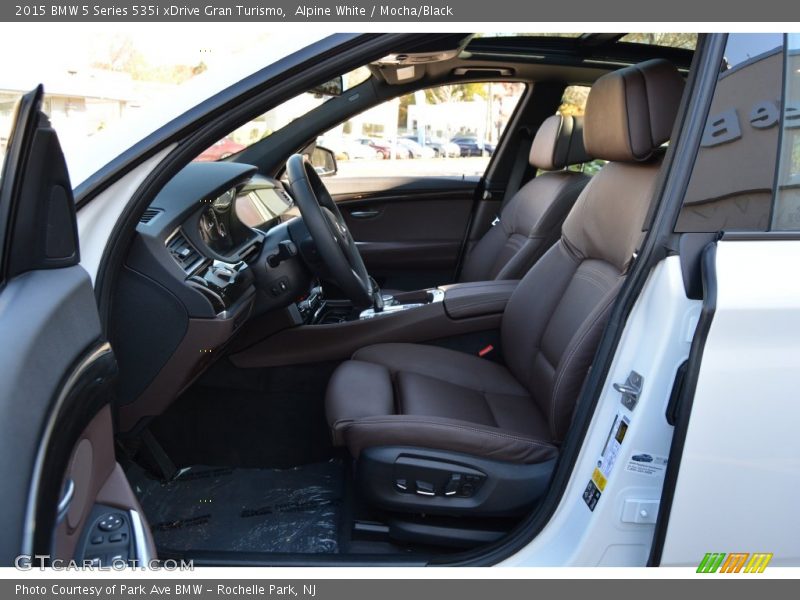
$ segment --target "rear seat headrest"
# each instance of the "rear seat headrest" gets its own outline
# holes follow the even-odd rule
[[[583,118],[579,117],[555,115],[547,118],[542,124],[538,130],[531,146],[529,161],[532,166],[545,170],[559,170],[571,165],[587,162],[590,158],[584,149],[583,138]]]
[[[662,59],[654,59],[606,74],[596,81],[590,91],[585,112],[584,143],[587,151],[596,158],[612,161],[640,161],[648,159],[656,149],[669,139],[684,88],[683,78],[672,64]]]

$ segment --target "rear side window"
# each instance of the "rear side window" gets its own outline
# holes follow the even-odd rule
[[[557,113],[566,116],[583,116],[585,112],[586,104],[589,94],[591,88],[589,86],[575,85],[569,85],[565,90],[559,107]],[[580,171],[592,175],[599,171],[607,161],[596,159],[584,164],[578,165],[571,165],[567,170]]]
[[[562,115],[567,116],[583,116],[584,114],[589,92],[591,88],[588,86],[576,85],[572,85],[565,88],[560,105],[557,112]]]
[[[676,226],[676,232],[763,231],[770,229],[776,190],[777,171],[781,139],[789,137],[784,126],[784,75],[786,71],[783,34],[731,34],[728,39],[725,56],[688,187]]]

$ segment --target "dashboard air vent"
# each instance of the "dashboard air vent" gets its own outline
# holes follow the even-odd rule
[[[148,223],[156,216],[162,211],[158,209],[147,208],[144,212],[140,218],[138,223],[144,224]]]
[[[167,248],[174,259],[183,270],[188,273],[192,272],[199,264],[203,262],[203,258],[195,248],[191,244],[181,231],[177,231],[167,242]]]

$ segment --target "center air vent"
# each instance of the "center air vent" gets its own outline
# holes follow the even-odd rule
[[[168,240],[166,246],[173,258],[186,273],[191,273],[198,266],[202,263],[204,259],[183,234],[179,229]]]

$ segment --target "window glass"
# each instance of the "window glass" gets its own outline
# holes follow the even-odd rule
[[[695,50],[698,37],[698,33],[628,33],[618,40],[624,42],[671,47],[684,49]]]
[[[237,153],[249,146],[273,134],[295,120],[305,115],[334,97],[328,90],[327,86],[320,86],[315,89],[298,95],[288,100],[241,126],[214,144],[193,160],[198,161],[216,161]],[[370,77],[371,73],[367,67],[360,67],[350,72],[346,73],[342,76],[341,91],[346,91],[364,82]]]
[[[562,115],[567,116],[583,116],[585,112],[586,104],[589,94],[591,88],[589,86],[571,85],[566,88],[562,97],[562,100],[557,112]],[[599,171],[607,161],[599,159],[597,159],[581,165],[571,165],[568,170],[580,171],[592,175]]]
[[[467,176],[482,175],[525,89],[523,83],[490,82],[448,85],[418,91],[381,104],[350,119],[320,136],[316,143],[333,151],[337,157],[338,177],[383,177],[396,175],[413,176]]]
[[[589,86],[571,85],[566,88],[562,97],[561,103],[558,109],[558,113],[562,115],[583,116],[585,111],[587,99],[591,88]]]
[[[783,36],[779,34],[731,34],[728,39],[725,56],[686,194],[676,226],[677,232],[712,232],[724,230],[765,230],[769,227],[780,127],[780,110],[783,82]]]
[[[788,34],[786,48],[787,46],[785,73],[784,118],[779,169],[772,227],[777,230],[800,230],[800,34]]]

